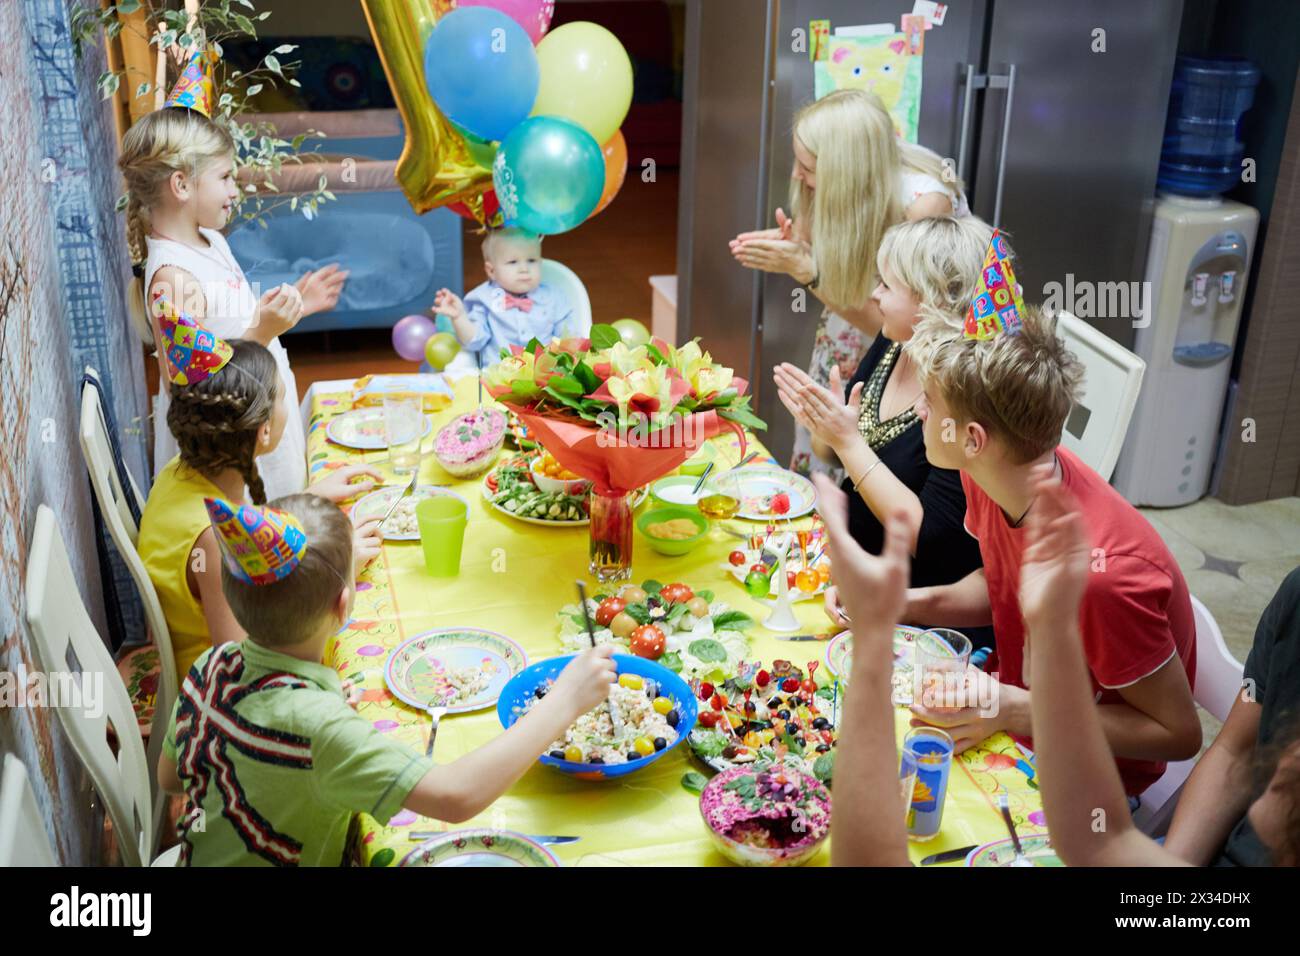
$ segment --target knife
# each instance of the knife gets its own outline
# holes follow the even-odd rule
[[[924,866],[954,862],[962,860],[972,851],[976,849],[979,845],[971,845],[931,855],[922,859],[920,865]]]
[[[829,641],[834,635],[827,633],[825,634],[805,634],[786,636],[778,635],[773,635],[777,641],[796,641],[800,642],[813,641]]]
[[[581,836],[557,835],[524,835],[534,842],[545,845],[555,845],[572,843],[580,840]],[[418,831],[410,833],[408,838],[412,841],[421,842],[444,835],[444,831]]]

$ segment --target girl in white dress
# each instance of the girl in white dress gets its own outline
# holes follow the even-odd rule
[[[334,307],[347,274],[334,265],[304,276],[296,285],[285,284],[256,297],[220,231],[229,219],[239,189],[234,178],[235,144],[226,130],[196,110],[179,107],[162,109],[141,118],[124,136],[120,165],[128,186],[127,231],[133,260],[145,262],[142,276],[147,302],[164,296],[219,337],[249,339],[264,345],[275,357],[284,393],[296,402],[298,391],[288,355],[278,337],[293,328],[303,316]],[[302,491],[306,483],[306,437],[300,415],[292,415],[276,451],[257,460],[268,499]],[[167,375],[163,374],[154,407],[154,473],[159,473],[178,452],[177,443],[165,424],[169,398]]]
[[[740,234],[730,243],[733,256],[747,267],[788,274],[811,291],[825,306],[816,325],[809,375],[818,385],[829,386],[831,368],[838,366],[842,380],[849,381],[881,327],[881,316],[870,296],[877,283],[875,264],[881,240],[887,228],[906,219],[971,214],[960,182],[935,152],[900,139],[888,112],[875,93],[842,89],[808,105],[796,114],[793,132],[794,165],[790,200],[793,219],[776,210],[777,228]],[[839,482],[844,476],[812,454],[811,438],[803,426],[797,426],[791,467],[803,474],[821,470]]]

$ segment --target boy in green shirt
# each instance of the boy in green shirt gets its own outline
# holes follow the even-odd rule
[[[312,494],[282,497],[265,509],[207,500],[224,554],[222,584],[232,612],[248,637],[205,651],[183,681],[158,767],[158,780],[164,791],[188,795],[187,811],[180,823],[184,862],[191,865],[340,865],[352,815],[363,811],[384,824],[401,808],[457,824],[477,815],[513,784],[572,722],[604,700],[616,675],[609,645],[587,651],[563,670],[549,694],[500,737],[451,764],[440,766],[381,733],[353,711],[345,699],[337,673],[320,663],[327,640],[350,619],[353,600],[353,528],[336,506]]]

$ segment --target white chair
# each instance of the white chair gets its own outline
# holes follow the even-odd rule
[[[98,389],[88,381],[83,387],[79,435],[93,490],[113,542],[131,574],[142,603],[147,624],[158,659],[158,677],[153,716],[148,736],[147,755],[151,786],[154,791],[154,826],[161,827],[167,798],[157,787],[154,773],[178,688],[175,659],[167,623],[155,589],[136,548],[139,530],[127,501],[128,494],[134,497],[138,512],[143,510],[144,501],[129,472],[126,477],[130,488],[123,488],[114,460]],[[87,367],[86,374],[97,376],[94,369]]]
[[[5,754],[0,775],[0,868],[17,867],[51,867],[57,864],[49,841],[42,813],[36,802],[24,764],[14,754]]]
[[[1058,314],[1057,333],[1084,366],[1086,374],[1081,398],[1071,410],[1062,435],[1062,444],[1107,481],[1111,478],[1132,417],[1146,365],[1143,360],[1104,334],[1069,313],[1062,312]]]
[[[1242,688],[1243,664],[1238,662],[1227,647],[1217,623],[1206,607],[1197,598],[1191,597],[1195,617],[1197,661],[1194,697],[1196,704],[1223,722],[1226,718]],[[1197,758],[1169,763],[1164,774],[1141,795],[1140,804],[1132,816],[1137,827],[1149,836],[1158,837],[1167,832],[1182,789],[1198,759]]]
[[[573,271],[563,264],[554,260],[542,259],[542,282],[550,286],[566,298],[571,309],[571,315],[567,332],[571,337],[586,337],[590,332],[593,322],[590,299],[583,283]],[[443,372],[453,381],[462,376],[476,373],[478,369],[474,354],[461,350]],[[483,367],[496,363],[497,356],[482,355]]]
[[[152,809],[150,770],[129,697],[106,647],[88,615],[77,588],[54,512],[43,504],[37,510],[25,584],[28,622],[33,636],[36,659],[50,688],[59,687],[61,694],[78,695],[52,708],[105,804],[113,824],[123,863],[137,867],[151,859],[157,835]],[[118,747],[115,754],[108,741],[110,721],[115,732]],[[179,857],[178,847],[159,858],[169,862]]]

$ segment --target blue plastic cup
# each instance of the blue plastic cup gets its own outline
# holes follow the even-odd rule
[[[945,731],[934,727],[919,727],[911,730],[904,739],[903,752],[915,761],[917,773],[911,804],[907,816],[907,827],[909,838],[916,842],[928,841],[939,833],[953,759],[954,741]]]

